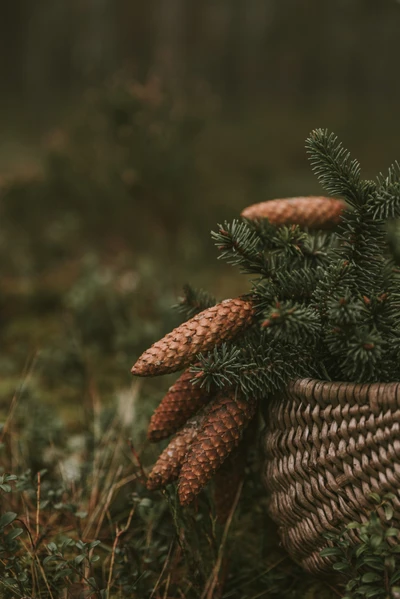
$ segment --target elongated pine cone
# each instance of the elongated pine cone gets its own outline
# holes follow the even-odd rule
[[[255,312],[252,302],[247,299],[237,298],[235,299],[228,299],[203,311],[178,327],[154,344],[141,355],[131,370],[132,374],[139,376],[155,376],[178,371],[192,363],[196,355],[200,352],[207,352],[225,340],[233,338],[238,332],[252,324]]]
[[[200,430],[190,446],[180,471],[178,493],[181,505],[188,505],[206,485],[213,475],[238,445],[245,429],[255,414],[257,404],[256,400],[249,401],[239,395],[235,398],[235,391],[221,392],[211,405]]]
[[[147,434],[149,441],[158,441],[167,438],[185,424],[189,418],[210,401],[211,395],[203,388],[198,385],[192,385],[190,381],[196,376],[189,369],[184,372],[170,388],[155,411],[151,418]]]
[[[345,208],[345,203],[339,199],[324,197],[308,196],[310,197],[299,197],[266,201],[249,206],[242,211],[241,216],[250,220],[266,218],[273,224],[279,226],[293,224],[314,229],[322,229],[331,227],[339,223],[342,213]]]
[[[243,480],[245,475],[246,455],[246,447],[242,447],[243,441],[234,453],[231,454],[217,471],[213,481],[214,490],[213,494],[215,511],[218,521],[225,523],[228,518],[236,497],[239,487]]]
[[[177,479],[183,461],[205,418],[205,413],[202,411],[191,418],[186,424],[173,438],[163,452],[162,452],[150,473],[147,480],[147,488],[150,490],[155,490],[163,487]]]

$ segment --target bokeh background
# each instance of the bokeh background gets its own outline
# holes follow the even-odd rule
[[[362,164],[364,176],[373,177],[400,156],[400,81],[398,70],[400,51],[400,3],[391,0],[34,0],[13,0],[0,10],[0,448],[0,467],[34,481],[27,496],[34,509],[37,495],[36,471],[47,469],[41,493],[54,497],[40,516],[51,523],[46,543],[68,522],[70,534],[76,539],[77,525],[71,514],[89,512],[89,525],[82,515],[87,539],[102,538],[105,564],[115,539],[115,521],[124,526],[133,501],[139,507],[120,557],[121,573],[114,584],[128,596],[144,597],[169,584],[176,596],[197,597],[191,589],[193,564],[202,564],[202,556],[193,553],[193,563],[187,567],[181,554],[176,554],[175,570],[164,570],[169,539],[186,535],[189,551],[201,546],[197,519],[191,522],[195,541],[173,515],[162,498],[147,491],[135,456],[139,455],[145,467],[153,464],[160,450],[146,442],[146,423],[174,377],[131,383],[130,367],[144,349],[180,322],[180,312],[172,309],[185,283],[204,288],[220,299],[247,291],[247,279],[219,261],[209,233],[220,221],[236,218],[246,205],[272,198],[322,193],[308,165],[303,143],[312,128],[322,127],[334,131]],[[250,466],[238,520],[230,539],[226,597],[242,599],[241,585],[245,583],[248,597],[326,597],[317,589],[298,594],[303,577],[279,551],[272,524],[265,526],[265,493],[261,486],[257,451]],[[214,567],[206,526],[203,531],[205,580]],[[113,495],[110,520],[96,520],[96,507]],[[7,509],[19,514],[18,496],[13,495]],[[115,476],[121,481],[122,492],[113,497]],[[137,452],[129,455],[126,439],[130,437]],[[97,583],[109,587],[111,579]]]
[[[400,48],[400,3],[393,0],[268,0],[149,0],[145,2],[121,0],[14,0],[0,18],[0,270],[2,357],[0,362],[7,393],[28,357],[39,351],[46,376],[59,381],[58,367],[68,395],[72,392],[69,377],[81,363],[83,348],[106,362],[101,374],[118,371],[128,385],[130,364],[148,344],[179,320],[170,309],[185,282],[207,288],[219,298],[246,291],[246,279],[219,262],[209,234],[218,222],[236,217],[245,205],[271,198],[322,192],[307,163],[303,142],[312,128],[323,127],[334,131],[361,162],[366,176],[373,176],[399,156],[400,122],[398,115],[400,81],[397,71]],[[79,411],[81,387],[73,394]]]
[[[115,369],[126,386],[129,382],[129,366],[144,348],[179,321],[171,309],[185,282],[208,289],[220,299],[246,290],[246,279],[218,260],[209,234],[218,222],[236,217],[247,204],[272,198],[322,192],[307,163],[303,142],[312,128],[323,127],[334,131],[361,162],[366,176],[373,176],[399,156],[400,122],[400,81],[397,70],[400,48],[400,4],[392,0],[268,0],[149,0],[145,2],[121,0],[14,0],[0,18],[0,263],[1,329],[0,370],[5,376],[6,396],[29,356],[40,354],[44,376],[65,381],[65,394],[75,396],[71,412],[81,409],[82,351],[94,352],[105,367],[95,370],[107,379]],[[69,377],[81,368],[77,388],[72,393]],[[105,388],[114,394],[114,383]]]

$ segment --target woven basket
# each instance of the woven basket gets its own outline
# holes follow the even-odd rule
[[[278,525],[282,543],[293,559],[309,572],[319,574],[331,571],[331,560],[320,556],[320,550],[328,544],[322,533],[341,531],[346,523],[353,520],[364,521],[376,506],[369,496],[373,491],[381,496],[389,492],[395,494],[393,526],[400,526],[400,383],[374,384],[341,383],[303,379],[292,382],[283,394],[266,403],[266,426],[263,442],[266,457],[264,478],[269,496],[268,504],[270,516]],[[355,532],[351,532],[349,537],[355,540]]]

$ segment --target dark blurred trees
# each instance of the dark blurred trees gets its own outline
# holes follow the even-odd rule
[[[394,0],[338,0],[330,3],[319,0],[181,0],[64,0],[12,0],[2,11],[0,22],[0,68],[3,102],[23,96],[24,102],[50,110],[53,103],[65,101],[90,83],[96,83],[122,67],[129,66],[140,79],[150,70],[156,70],[178,84],[197,78],[208,81],[214,90],[234,104],[255,96],[279,99],[280,102],[316,103],[322,94],[333,93],[348,100],[375,102],[397,102],[400,94],[400,79],[395,76],[400,47],[400,5]]]

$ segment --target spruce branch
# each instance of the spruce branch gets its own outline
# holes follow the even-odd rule
[[[369,292],[377,293],[382,290],[385,270],[387,247],[384,224],[382,220],[374,218],[364,205],[350,214],[345,215],[341,226],[338,231],[339,247],[335,253],[355,267],[353,273],[354,277],[353,288],[363,295]]]
[[[192,382],[193,385],[198,385],[205,388],[208,393],[216,387],[220,388],[238,385],[237,384],[240,378],[239,373],[241,368],[240,357],[243,350],[239,347],[224,343],[220,346],[216,347],[210,352],[206,354],[198,354],[198,362],[189,369],[194,375]]]
[[[354,281],[354,265],[351,265],[349,261],[340,258],[333,261],[325,268],[319,267],[316,271],[317,282],[311,300],[314,305],[318,307],[323,322],[327,318],[328,306],[328,302],[337,289],[339,284],[350,287]]]
[[[332,356],[337,362],[346,380],[369,382],[378,380],[382,381],[386,378],[385,373],[388,372],[386,359],[384,359],[387,348],[387,342],[385,342],[380,333],[375,328],[361,327],[357,328],[351,328],[352,332],[350,335],[349,330],[336,328],[327,336],[326,341]]]
[[[260,313],[265,313],[274,301],[294,300],[300,302],[309,303],[318,280],[317,270],[308,267],[304,267],[294,270],[288,270],[285,266],[275,272],[274,281],[264,280],[254,283],[252,293],[256,310]]]
[[[306,233],[300,229],[299,225],[292,225],[290,226],[283,226],[276,230],[275,235],[271,240],[276,254],[287,260],[295,259],[303,255],[302,247],[303,248],[308,237]]]
[[[371,320],[371,313],[369,309],[371,305],[371,300],[365,296],[364,298],[354,296],[349,288],[344,288],[340,294],[340,292],[336,292],[335,296],[328,299],[327,306],[327,313],[330,325],[334,327],[341,327],[358,326]]]
[[[301,247],[303,257],[305,266],[308,266],[314,268],[328,264],[330,260],[330,252],[338,245],[338,238],[336,234],[330,233],[323,233],[319,232],[313,235],[307,234]]]
[[[351,206],[359,206],[365,202],[364,191],[360,177],[361,171],[360,165],[357,160],[351,159],[350,152],[346,150],[338,140],[337,136],[325,129],[315,129],[306,141],[306,148],[313,171],[317,176],[320,182],[329,194],[336,195],[341,195],[348,201]]]
[[[201,289],[196,289],[186,283],[183,287],[183,296],[178,298],[178,303],[172,306],[175,309],[182,313],[185,318],[189,319],[206,309],[214,306],[218,301],[206,291]]]
[[[198,356],[198,364],[190,369],[195,375],[193,383],[205,386],[207,390],[218,388],[236,388],[248,398],[262,398],[284,387],[289,380],[311,372],[317,377],[317,368],[311,365],[313,359],[310,354],[293,345],[288,346],[267,338],[266,333],[262,332],[257,339],[255,338],[242,347],[232,346],[220,346],[208,354]]]
[[[265,311],[265,319],[261,326],[269,332],[269,336],[276,340],[299,345],[306,343],[312,346],[317,344],[321,334],[321,321],[319,313],[313,307],[290,301],[277,302]]]
[[[400,217],[400,165],[397,161],[389,167],[386,177],[381,173],[377,178],[377,182],[376,193],[370,194],[368,201],[368,208],[375,219],[394,219]]]
[[[276,225],[271,224],[267,218],[249,219],[245,217],[242,217],[242,222],[245,222],[248,227],[255,232],[260,239],[263,244],[264,250],[269,250],[274,248],[274,240],[277,230]]]
[[[265,255],[264,246],[260,237],[254,229],[250,227],[247,223],[235,220],[231,223],[225,222],[223,226],[219,224],[219,231],[211,233],[212,237],[221,253],[219,258],[224,259],[231,264],[240,267],[241,271],[246,274],[256,274],[265,276],[269,276],[269,267]]]

